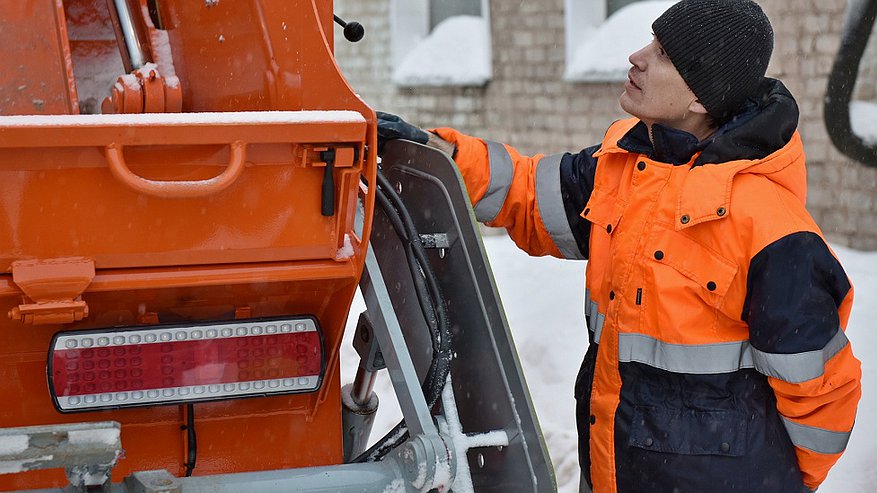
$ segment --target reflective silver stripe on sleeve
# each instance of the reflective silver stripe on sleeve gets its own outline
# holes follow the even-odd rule
[[[749,341],[696,345],[684,345],[667,343],[642,334],[628,333],[620,333],[619,338],[619,362],[639,362],[656,368],[678,373],[697,374],[710,374],[729,373],[741,369],[754,367]]]
[[[784,425],[793,444],[797,446],[817,453],[826,454],[838,454],[844,451],[846,447],[851,434],[850,432],[839,432],[803,425],[782,417]]]
[[[801,383],[824,375],[825,363],[842,350],[849,342],[842,329],[838,328],[837,332],[823,349],[791,354],[767,353],[752,347],[755,368],[762,374],[791,383]]]
[[[510,155],[502,144],[486,140],[489,158],[490,176],[487,191],[474,207],[476,218],[479,222],[491,222],[497,217],[506,199],[511,185],[514,172],[514,165]]]
[[[563,256],[568,259],[584,259],[573,236],[565,210],[561,193],[560,172],[560,165],[563,153],[543,157],[537,164],[536,173],[536,197],[540,216],[546,229]]]

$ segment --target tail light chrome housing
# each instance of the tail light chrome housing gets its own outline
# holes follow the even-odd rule
[[[321,386],[326,364],[322,334],[316,318],[311,317],[253,320],[206,324],[117,328],[57,333],[53,338],[48,357],[48,384],[55,406],[61,412],[89,411],[127,407],[174,404],[317,391]]]

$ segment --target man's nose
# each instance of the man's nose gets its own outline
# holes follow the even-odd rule
[[[644,70],[645,66],[645,53],[647,46],[631,54],[628,58],[629,62],[639,70]]]

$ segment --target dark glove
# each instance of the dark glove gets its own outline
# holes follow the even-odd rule
[[[422,144],[427,144],[430,135],[425,131],[417,127],[406,122],[396,115],[377,111],[378,122],[378,155],[381,155],[385,143],[390,140],[401,139],[408,140]]]

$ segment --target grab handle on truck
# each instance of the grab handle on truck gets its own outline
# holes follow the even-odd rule
[[[162,181],[146,179],[132,172],[125,162],[123,154],[123,146],[115,143],[110,144],[105,147],[105,156],[109,164],[110,170],[114,177],[131,188],[143,194],[161,198],[192,198],[208,196],[220,192],[232,184],[241,174],[244,167],[246,152],[246,144],[241,141],[235,141],[230,144],[230,157],[228,166],[222,173],[209,179],[192,181]]]

